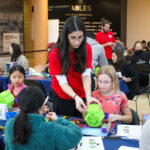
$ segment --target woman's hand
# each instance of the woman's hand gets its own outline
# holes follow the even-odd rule
[[[87,97],[86,95],[87,105],[88,106],[93,103],[95,103],[99,105],[101,109],[102,107],[102,106],[100,102],[95,98],[91,97],[93,96],[88,95]]]
[[[78,96],[75,97],[76,109],[82,113],[86,111],[87,109],[87,107],[84,103],[82,99],[83,98],[81,98]]]
[[[124,76],[122,76],[122,80],[124,80],[126,82],[131,82],[131,78],[127,78]]]
[[[55,122],[57,118],[57,116],[55,112],[49,112],[46,116],[47,119],[50,120],[54,121]]]
[[[119,116],[121,115],[112,114],[109,114],[109,116],[108,121],[112,122],[117,121],[119,120]]]
[[[113,46],[114,43],[113,42],[109,42],[108,41],[107,46]]]

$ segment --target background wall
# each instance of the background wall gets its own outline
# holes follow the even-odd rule
[[[128,0],[127,3],[127,44],[126,46],[128,47],[132,47],[135,41],[138,40],[143,40],[150,41],[150,0]]]
[[[150,41],[150,0],[127,0],[127,25],[126,46],[128,47],[132,47],[135,41],[138,40],[143,40]],[[24,38],[25,46],[25,51],[34,49],[33,48],[33,41],[31,33],[33,29],[32,28],[32,24],[31,20],[33,19],[32,12],[33,11],[31,11],[34,0],[30,1],[32,0],[25,0],[24,3],[24,28],[25,40]],[[0,67],[4,68],[6,60],[7,61],[10,61],[10,56],[4,57],[0,56]],[[31,66],[34,66],[34,58],[33,54],[28,54],[27,57],[29,60]],[[123,28],[124,32],[126,31]],[[43,47],[46,48],[46,46]],[[38,0],[35,0],[36,1]]]
[[[24,38],[23,23],[23,0],[7,0],[3,1],[1,0],[0,3],[0,53],[7,52],[10,45],[10,41],[11,43],[14,39],[15,43],[16,41],[15,37],[13,40],[13,37],[13,35],[10,36],[12,37],[11,39],[9,35],[6,39],[5,37],[5,45],[3,42],[3,34],[6,33],[19,33],[19,40],[17,42],[18,43],[20,44],[22,51],[24,47],[23,44],[24,46],[23,36]]]
[[[5,56],[1,57],[0,55],[0,68],[4,71],[5,70],[5,66],[6,62],[10,62],[11,59],[10,56]]]
[[[27,51],[32,51],[34,47],[33,44],[34,46],[33,42],[34,43],[32,36],[33,32],[32,25],[33,27],[33,14],[32,10],[33,2],[32,0],[24,0],[24,50]],[[27,58],[29,62],[29,66],[32,67],[30,66],[34,66],[34,58],[33,60],[34,56],[33,53],[28,53],[24,55],[27,57]]]

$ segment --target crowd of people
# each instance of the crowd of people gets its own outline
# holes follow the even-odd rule
[[[8,90],[12,93],[15,98],[14,107],[20,107],[20,112],[16,117],[8,121],[5,128],[5,143],[6,149],[59,149],[63,150],[72,148],[76,146],[82,138],[82,134],[80,128],[65,119],[57,118],[57,115],[62,115],[78,117],[83,117],[86,113],[88,106],[93,103],[97,103],[104,112],[109,114],[108,122],[111,122],[114,128],[119,122],[124,123],[132,123],[133,119],[128,103],[128,99],[133,99],[135,95],[139,92],[140,87],[138,70],[133,66],[136,64],[143,64],[150,65],[150,55],[149,51],[150,45],[150,41],[145,47],[145,41],[137,41],[132,49],[130,57],[124,56],[125,47],[118,37],[116,42],[114,36],[110,29],[110,22],[103,18],[102,21],[102,30],[94,35],[93,33],[87,32],[83,21],[77,16],[72,16],[67,19],[57,41],[48,47],[50,49],[47,64],[44,68],[40,68],[42,73],[48,66],[50,76],[52,74],[52,81],[50,94],[53,105],[53,112],[47,112],[46,118],[48,119],[48,123],[43,116],[45,109],[45,98],[39,88],[35,87],[28,87],[24,84],[25,72],[29,72],[29,64],[25,56],[21,54],[20,48],[18,44],[12,43],[10,48],[11,60],[13,62],[17,62],[18,64],[10,69],[9,77],[12,83],[8,86]],[[129,89],[129,93],[125,94],[119,90],[119,79],[123,80],[127,85]],[[149,135],[146,137],[142,134],[141,149],[147,146]],[[100,68],[97,75],[95,76],[94,72],[97,65]],[[145,132],[149,126],[146,124],[143,132]],[[116,75],[119,71],[120,76]],[[54,122],[49,122],[50,119]]]

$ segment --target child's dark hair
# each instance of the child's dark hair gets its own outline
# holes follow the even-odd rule
[[[19,45],[20,44],[12,43],[11,46],[13,50],[13,53],[11,57],[11,61],[13,62],[17,61],[17,59],[21,54],[21,49]]]
[[[14,138],[13,143],[15,143],[26,144],[30,135],[31,135],[31,128],[30,123],[28,117],[28,113],[38,113],[39,108],[41,108],[45,100],[44,94],[43,93],[40,88],[39,88],[35,86],[30,86],[32,87],[28,87],[24,88],[19,94],[18,97],[18,105],[21,111],[19,113],[15,120],[13,128],[13,132]]]
[[[10,76],[13,72],[17,71],[21,72],[24,76],[25,78],[25,72],[24,68],[20,65],[15,65],[17,66],[13,66],[10,70],[9,73],[9,78]]]

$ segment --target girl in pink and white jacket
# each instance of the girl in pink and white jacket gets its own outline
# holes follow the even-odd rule
[[[19,65],[15,65],[17,66],[13,66],[10,70],[9,75],[10,81],[11,79],[11,84],[8,85],[8,90],[12,93],[15,98],[15,101],[13,107],[18,107],[17,100],[18,95],[21,91],[23,88],[28,87],[24,84],[25,72],[25,71],[23,67]]]

